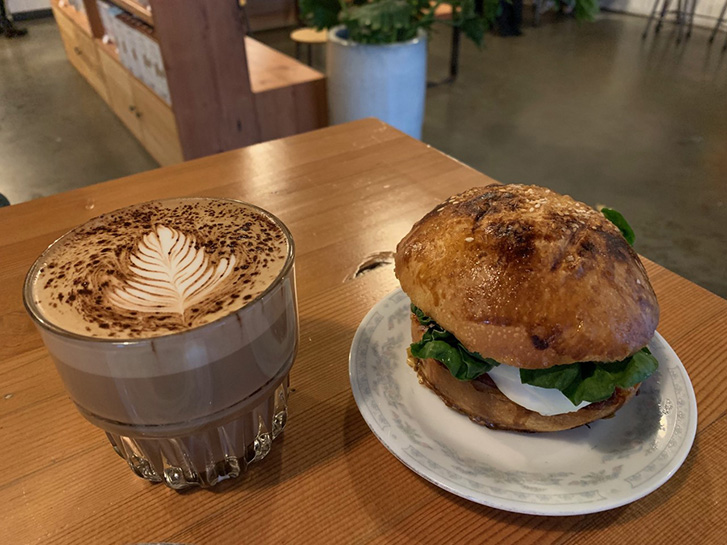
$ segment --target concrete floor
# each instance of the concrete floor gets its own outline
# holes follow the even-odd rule
[[[677,47],[671,27],[642,42],[643,18],[604,13],[596,23],[579,25],[572,20],[546,16],[539,28],[525,27],[523,38],[488,37],[484,51],[464,42],[458,81],[428,90],[424,141],[500,181],[545,185],[591,204],[602,203],[622,211],[637,232],[637,251],[725,298],[727,293],[727,58],[717,46],[707,47],[708,30],[696,29],[688,43]],[[30,37],[15,41],[0,39],[0,192],[17,202],[154,168],[156,164],[66,60],[54,22],[46,20],[29,22]],[[449,54],[449,32],[435,32],[430,43],[430,80],[446,76]],[[257,32],[255,37],[293,56],[294,49],[286,31]],[[322,51],[318,51],[313,63],[322,68]]]
[[[13,204],[151,169],[158,166],[88,83],[69,63],[55,21],[51,18],[24,22],[17,25],[29,28],[28,36],[11,40],[0,36],[0,190]]]
[[[538,29],[526,28],[524,38],[489,39],[484,53],[469,44],[464,44],[461,75],[456,85],[429,90],[423,140],[502,182],[529,183],[546,186],[593,205],[601,203],[621,211],[636,231],[636,249],[642,254],[723,297],[727,297],[727,55],[720,53],[720,46],[707,47],[708,30],[696,28],[687,44],[677,48],[672,28],[666,27],[657,38],[640,39],[646,19],[606,13],[595,24],[579,25],[570,20],[549,18]],[[442,73],[446,56],[440,47],[431,68]]]

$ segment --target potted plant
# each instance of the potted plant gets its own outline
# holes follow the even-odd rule
[[[416,138],[421,137],[426,87],[427,32],[436,20],[437,9],[446,4],[452,7],[451,24],[460,28],[465,35],[479,45],[492,21],[497,0],[484,0],[488,7],[481,15],[475,11],[475,0],[430,1],[424,0],[299,0],[300,11],[305,23],[318,29],[329,28],[327,51],[328,98],[331,123],[335,124],[367,117],[377,117]]]
[[[451,17],[443,22],[457,28],[478,46],[482,45],[485,33],[492,25],[500,9],[498,0],[299,0],[300,13],[306,24],[319,29],[329,29],[327,55],[328,96],[331,122],[335,124],[367,117],[377,117],[416,138],[421,137],[426,87],[427,33],[438,18],[438,11],[445,6],[451,8]],[[577,5],[594,6],[598,9],[596,0],[576,0]],[[592,18],[592,11],[585,18]]]

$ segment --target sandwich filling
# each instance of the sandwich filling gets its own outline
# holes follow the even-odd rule
[[[427,328],[420,341],[412,344],[410,350],[414,357],[422,359],[431,358],[442,362],[457,380],[470,381],[487,373],[501,392],[513,402],[525,408],[547,416],[577,411],[589,404],[609,399],[618,388],[625,389],[635,386],[650,376],[658,368],[658,362],[646,347],[623,360],[612,362],[580,362],[541,369],[522,369],[506,365],[468,350],[456,337],[443,328],[412,303],[411,311],[421,325]]]

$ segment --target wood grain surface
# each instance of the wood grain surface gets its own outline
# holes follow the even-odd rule
[[[248,36],[245,39],[245,48],[247,57],[251,91],[256,94],[276,89],[289,87],[294,85],[325,80],[325,76],[320,72]]]
[[[51,0],[51,9],[58,10],[69,19],[73,21],[78,27],[90,37],[93,36],[92,29],[88,17],[83,13],[77,10],[71,5],[66,3],[62,3],[58,0]],[[62,26],[65,21],[58,21],[59,26]],[[57,14],[55,12],[56,20],[58,19]]]
[[[217,155],[6,208],[0,210],[0,453],[0,543],[109,543],[170,542],[204,544],[245,543],[524,543],[542,544],[677,543],[721,543],[727,522],[727,421],[723,396],[727,383],[727,302],[651,262],[645,262],[663,309],[659,329],[680,357],[694,384],[699,410],[698,435],[684,466],[666,484],[640,501],[600,514],[556,518],[514,514],[475,504],[435,487],[400,464],[371,433],[357,410],[348,381],[348,353],[356,328],[370,308],[397,285],[391,266],[381,266],[352,279],[352,272],[371,254],[391,250],[416,220],[449,195],[473,186],[491,183],[491,179],[376,120],[363,120]],[[94,216],[122,206],[152,199],[186,195],[230,197],[252,202],[277,214],[290,228],[297,244],[297,270],[301,333],[299,353],[291,374],[290,418],[283,437],[274,443],[271,455],[240,478],[211,489],[180,493],[136,478],[110,447],[103,433],[84,420],[71,403],[22,303],[21,290],[25,273],[39,253],[60,234]]]

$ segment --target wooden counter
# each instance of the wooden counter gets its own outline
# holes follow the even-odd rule
[[[727,481],[727,419],[723,394],[727,385],[727,302],[650,261],[645,262],[661,304],[660,331],[680,357],[693,382],[699,408],[698,436],[686,462],[671,480],[641,500],[603,513],[559,518],[514,514],[479,505],[441,490],[407,469],[376,439],[360,415],[348,384],[348,354],[356,328],[373,305],[398,285],[390,265],[378,267],[351,280],[353,271],[372,253],[391,250],[416,220],[449,195],[476,185],[490,184],[493,180],[375,120],[365,120],[258,145],[0,209],[0,431],[0,501],[3,509],[0,543],[119,544],[150,542],[209,544],[240,543],[468,543],[596,544],[619,543],[719,543],[726,527]],[[103,433],[84,420],[71,403],[21,301],[23,277],[39,252],[65,231],[100,213],[145,200],[184,195],[231,197],[253,202],[277,214],[291,229],[297,245],[297,270],[301,331],[299,353],[291,375],[290,422],[269,456],[239,480],[211,489],[181,493],[136,478],[110,447]]]

